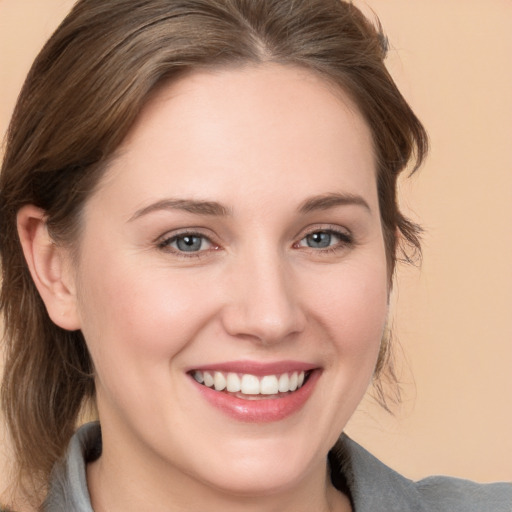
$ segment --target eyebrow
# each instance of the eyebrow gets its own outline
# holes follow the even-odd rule
[[[370,207],[363,197],[354,194],[342,193],[329,193],[312,197],[307,199],[299,206],[298,211],[301,213],[308,213],[319,210],[325,210],[339,206],[353,205],[360,206],[371,212],[371,208]]]
[[[188,212],[194,214],[210,216],[226,216],[230,214],[227,208],[217,202],[200,200],[184,199],[163,199],[140,209],[136,211],[134,215],[128,220],[130,222],[143,216],[156,211],[165,210],[179,210]]]
[[[128,222],[133,221],[143,216],[156,211],[167,210],[179,210],[198,215],[213,216],[226,216],[230,215],[229,209],[217,202],[213,201],[185,199],[172,199],[168,198],[153,203],[136,211],[134,215],[130,218]],[[361,196],[352,194],[328,193],[309,198],[299,205],[298,211],[304,214],[319,210],[325,210],[339,206],[354,205],[361,206],[371,212],[371,210],[367,202]]]

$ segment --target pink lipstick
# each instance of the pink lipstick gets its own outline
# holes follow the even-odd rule
[[[281,361],[273,363],[260,363],[248,361],[236,361],[196,367],[187,372],[191,378],[192,384],[211,405],[237,420],[247,422],[270,422],[282,420],[300,410],[309,398],[321,373],[321,369],[311,364],[292,361]]]

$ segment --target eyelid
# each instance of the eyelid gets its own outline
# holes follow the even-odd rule
[[[214,235],[210,232],[212,231],[199,227],[190,226],[192,227],[179,228],[177,229],[172,229],[157,237],[153,241],[154,244],[157,244],[161,242],[164,242],[172,238],[189,235],[192,236],[200,236],[212,241],[213,241]]]
[[[327,225],[316,225],[306,228],[296,237],[296,241],[294,242],[293,247],[298,249],[313,250],[315,253],[330,252],[350,246],[354,245],[355,243],[354,237],[351,231],[344,227],[337,225]],[[315,248],[299,245],[306,237],[318,232],[329,233],[339,237],[341,241],[336,244],[323,248]]]
[[[161,250],[167,252],[186,258],[204,256],[221,248],[220,244],[216,240],[216,236],[209,230],[198,227],[188,227],[169,231],[155,239],[153,243]],[[316,253],[331,252],[355,244],[354,236],[350,230],[343,226],[332,224],[315,224],[305,228],[295,237],[295,241],[292,246],[298,249],[312,250]],[[187,235],[201,237],[209,242],[210,247],[196,251],[183,251],[170,247],[170,243],[180,237]],[[339,237],[340,241],[333,245],[323,248],[315,248],[299,245],[302,240],[308,236],[318,232],[330,233]]]
[[[171,253],[180,257],[188,258],[193,257],[200,257],[213,250],[218,250],[220,247],[211,234],[206,234],[202,228],[191,227],[189,228],[183,228],[165,233],[154,240],[154,244],[161,250],[165,252]],[[171,243],[178,238],[186,236],[196,236],[208,241],[211,247],[197,251],[181,251],[170,246]]]
[[[315,224],[305,228],[296,236],[296,240],[301,240],[305,237],[311,234],[318,232],[329,232],[353,239],[353,235],[351,231],[347,228],[339,225],[331,224]]]

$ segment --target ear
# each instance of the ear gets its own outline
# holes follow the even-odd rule
[[[17,229],[26,261],[33,280],[44,303],[51,320],[60,327],[67,330],[76,330],[80,328],[80,321],[78,313],[75,282],[71,271],[69,251],[55,244],[48,232],[45,211],[32,205],[26,205],[19,210],[17,217]]]

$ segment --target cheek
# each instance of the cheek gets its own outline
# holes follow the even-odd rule
[[[325,276],[324,281],[324,292],[319,294],[319,286],[312,300],[316,304],[315,308],[320,321],[328,330],[338,350],[356,356],[364,357],[368,350],[377,350],[388,315],[388,299],[387,276],[385,266],[381,264],[364,264],[342,267],[338,273]]]
[[[200,281],[193,278],[170,279],[168,269],[155,267],[150,268],[135,264],[123,264],[122,258],[113,258],[110,262],[104,258],[99,267],[91,257],[91,264],[83,268],[83,278],[88,283],[81,286],[80,311],[83,332],[99,376],[108,375],[114,367],[135,378],[137,374],[147,373],[148,363],[155,371],[159,366],[164,370],[168,369],[169,360],[181,351],[208,319],[214,306],[209,306]]]
[[[308,288],[306,308],[307,307],[310,328],[315,330],[311,338],[322,355],[321,360],[325,362],[324,370],[325,384],[317,390],[318,401],[314,405],[315,409],[313,417],[322,418],[327,432],[324,443],[327,449],[334,443],[354,412],[368,388],[372,378],[377,360],[388,311],[387,299],[388,295],[386,264],[381,258],[364,258],[317,273],[314,282],[316,286]]]
[[[378,357],[381,342],[388,314],[388,302],[387,275],[385,265],[369,260],[356,265],[344,266],[331,280],[325,279],[325,288],[329,291],[324,294],[316,293],[316,324],[330,342],[321,344],[325,352],[324,360],[328,361],[326,371],[330,385],[329,403],[334,404],[328,413],[333,426],[332,437],[333,441],[346,424],[370,385]]]
[[[96,279],[88,286],[84,316],[84,335],[94,364],[98,407],[102,421],[131,421],[143,428],[144,423],[150,417],[155,431],[165,429],[165,421],[176,421],[162,412],[164,405],[175,411],[188,407],[173,390],[180,389],[180,366],[176,363],[209,317],[207,306],[201,301],[201,309],[196,308],[202,291],[193,284],[182,288],[179,283],[156,277],[140,271],[134,272],[127,268],[122,272],[113,268],[111,272],[103,274],[103,279]],[[170,392],[174,396],[171,402],[162,401]]]

